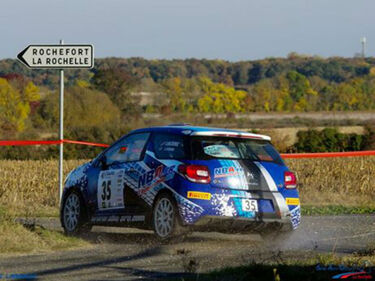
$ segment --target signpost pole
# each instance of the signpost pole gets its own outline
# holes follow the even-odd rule
[[[64,70],[60,68],[60,82],[59,103],[59,107],[60,111],[59,118],[59,138],[60,142],[59,147],[60,145],[59,166],[59,200],[61,201],[62,197],[63,187],[63,142],[64,136],[63,132],[64,106]],[[64,44],[63,40],[60,40],[60,45]]]

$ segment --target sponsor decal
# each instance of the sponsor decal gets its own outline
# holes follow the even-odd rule
[[[231,166],[229,167],[225,167],[215,168],[214,171],[214,177],[216,178],[232,176],[236,176],[240,173],[238,172],[242,172],[243,170],[242,168],[238,168]]]
[[[246,177],[251,180],[254,180],[255,178],[254,174],[248,171],[246,173]]]
[[[145,190],[141,190],[138,192],[143,193],[144,193],[161,182],[168,180],[168,176],[172,175],[175,167],[175,165],[173,165],[169,167],[161,165],[156,168],[157,169],[152,169],[146,172],[139,177],[138,184],[138,188],[145,188]]]
[[[299,198],[286,198],[286,201],[287,205],[300,205],[300,203]]]
[[[145,220],[145,216],[140,215],[137,215],[133,216],[121,216],[120,221],[121,222],[141,222]]]
[[[211,199],[211,193],[202,192],[188,191],[187,197],[190,199],[194,199],[209,200]]]
[[[91,220],[91,222],[141,222],[145,221],[145,216],[141,215],[127,215],[123,216],[117,215],[114,215],[110,216],[101,216],[93,217]]]

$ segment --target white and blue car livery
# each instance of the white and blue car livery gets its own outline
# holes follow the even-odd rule
[[[61,222],[66,232],[73,234],[96,225],[122,225],[153,229],[160,238],[169,238],[179,230],[187,227],[205,230],[256,230],[268,226],[291,231],[300,225],[300,205],[295,174],[289,170],[271,143],[268,136],[233,130],[182,125],[167,126],[137,129],[121,138],[90,162],[83,165],[72,171],[66,179],[61,207]]]

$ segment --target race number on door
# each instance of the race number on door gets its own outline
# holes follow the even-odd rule
[[[98,202],[98,208],[101,210],[113,209],[120,208],[124,208],[123,193],[123,182],[124,172],[123,168],[118,170],[111,170],[101,171],[99,175],[98,186],[97,198]]]

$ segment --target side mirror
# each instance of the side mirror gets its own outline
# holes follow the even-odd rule
[[[123,154],[127,151],[127,147],[125,146],[121,146],[123,147],[120,147],[119,153]]]

